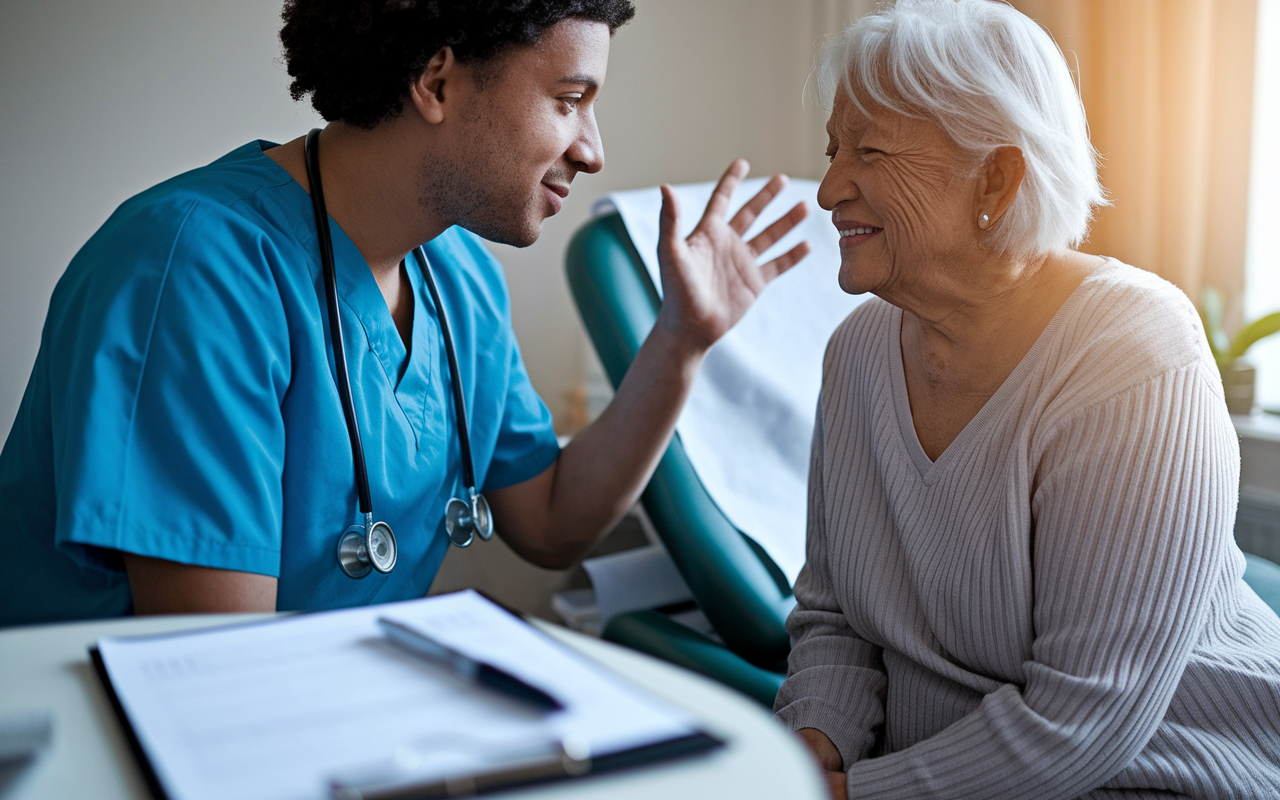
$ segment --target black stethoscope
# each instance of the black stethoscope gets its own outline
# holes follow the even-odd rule
[[[339,308],[333,251],[319,168],[319,129],[312,129],[304,139],[304,152],[311,199],[316,221],[326,292],[337,385],[352,448],[360,510],[364,517],[364,525],[352,525],[340,535],[336,556],[341,570],[351,578],[364,578],[372,569],[384,574],[391,572],[397,562],[397,546],[394,534],[387,523],[373,520],[371,497],[363,449],[350,386]],[[463,478],[467,491],[467,500],[455,496],[448,501],[445,511],[445,527],[450,541],[461,548],[470,545],[475,535],[487,541],[493,534],[493,525],[488,502],[476,488],[464,400],[454,345],[446,315],[424,250],[419,246],[414,252],[420,264],[438,316],[445,344],[460,443]]]

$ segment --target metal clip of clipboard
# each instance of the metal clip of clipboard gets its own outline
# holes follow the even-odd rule
[[[586,743],[573,737],[567,737],[538,753],[528,753],[485,771],[456,774],[448,777],[416,778],[411,774],[370,779],[353,776],[335,778],[330,784],[332,800],[428,800],[467,797],[499,789],[548,780],[584,775],[591,770],[592,763]]]

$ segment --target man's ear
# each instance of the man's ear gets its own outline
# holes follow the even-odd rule
[[[979,171],[976,203],[979,227],[986,228],[998,221],[1013,201],[1025,175],[1025,163],[1021,149],[1011,144],[997,148],[988,158]]]
[[[446,100],[458,87],[458,65],[451,47],[445,47],[434,55],[410,88],[410,104],[425,121],[434,124],[442,122],[445,117]]]

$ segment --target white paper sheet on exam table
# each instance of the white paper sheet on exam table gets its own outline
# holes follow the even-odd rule
[[[793,585],[804,561],[809,452],[826,342],[837,326],[866,296],[850,296],[840,289],[837,278],[840,261],[838,235],[827,213],[816,205],[817,182],[793,179],[747,231],[749,239],[799,202],[807,203],[809,216],[761,257],[762,263],[784,253],[803,240],[810,242],[811,254],[769,286],[741,321],[709,351],[676,426],[680,439],[701,482],[729,520],[766,550]],[[662,292],[656,250],[661,199],[658,187],[614,193],[598,202],[592,212],[602,214],[617,209],[658,290]],[[698,222],[714,187],[713,183],[674,186],[681,210],[680,236],[687,236]],[[732,197],[730,216],[765,184],[766,178],[744,181]]]
[[[416,761],[419,778],[437,766],[442,775],[489,766],[495,756],[522,746],[576,736],[598,755],[696,733],[695,725],[684,715],[545,636],[471,591],[421,600],[293,617],[259,624],[165,636],[99,640],[98,647],[113,686],[154,769],[171,800],[200,800],[218,798],[319,800],[328,797],[328,780],[336,775],[366,772],[380,764]],[[389,643],[377,629],[376,618],[384,615],[412,624],[473,657],[489,661],[554,694],[567,708],[540,716],[511,701],[464,684]]]
[[[617,615],[633,611],[669,606],[693,600],[693,594],[668,553],[661,545],[652,545],[593,558],[582,562],[594,588],[597,621],[601,630]]]

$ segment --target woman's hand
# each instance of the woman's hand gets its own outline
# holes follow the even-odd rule
[[[806,747],[813,755],[823,769],[829,771],[843,771],[843,760],[838,750],[826,734],[816,728],[802,728],[796,732]]]
[[[825,773],[831,800],[847,800],[846,782],[846,776],[843,770],[843,760],[838,750],[825,733],[815,728],[802,728],[796,732],[806,747],[813,755]]]
[[[802,202],[747,243],[742,237],[762,211],[786,185],[786,177],[777,174],[726,223],[725,219],[732,194],[750,169],[745,159],[736,159],[720,179],[697,226],[685,240],[678,237],[679,207],[673,188],[663,184],[658,254],[664,298],[658,322],[697,352],[705,351],[740,319],[771,280],[803,259],[809,252],[808,242],[801,243],[780,257],[757,267],[756,259],[807,216],[807,209]]]
[[[825,773],[827,781],[829,793],[831,800],[848,800],[847,791],[847,778],[845,772],[829,771]]]

